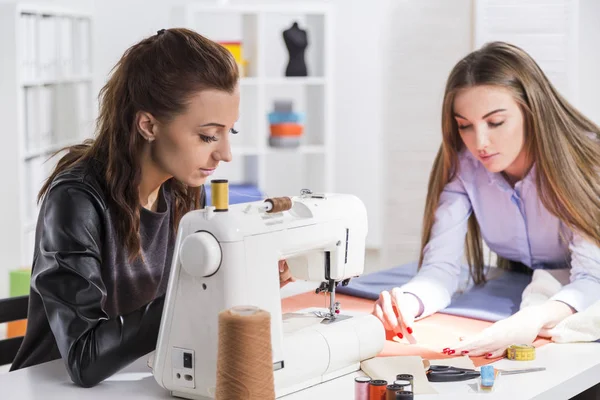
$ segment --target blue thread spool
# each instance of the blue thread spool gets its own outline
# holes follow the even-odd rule
[[[494,367],[490,365],[485,365],[480,368],[480,390],[486,392],[492,391],[495,381],[496,376]]]

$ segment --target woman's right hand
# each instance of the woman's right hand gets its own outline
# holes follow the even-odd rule
[[[395,288],[391,291],[385,291],[381,292],[379,298],[374,306],[373,315],[380,319],[384,325],[386,331],[393,331],[399,338],[403,338],[407,334],[412,336],[414,320],[420,309],[420,301],[415,295],[408,293],[403,293],[399,288]]]

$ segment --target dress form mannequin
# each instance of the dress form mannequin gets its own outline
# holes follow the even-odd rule
[[[283,37],[289,53],[289,62],[285,71],[286,76],[308,76],[305,60],[304,53],[308,43],[307,34],[305,30],[300,29],[297,22],[294,22],[292,26],[283,32]]]

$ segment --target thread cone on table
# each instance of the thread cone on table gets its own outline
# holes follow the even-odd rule
[[[255,307],[234,307],[219,313],[219,327],[217,373],[215,400],[274,400],[275,396],[271,338],[271,322],[269,313]]]

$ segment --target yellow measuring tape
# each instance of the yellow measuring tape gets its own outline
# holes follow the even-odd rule
[[[512,360],[521,361],[530,361],[535,359],[535,348],[531,345],[511,345],[507,350],[507,358]]]

